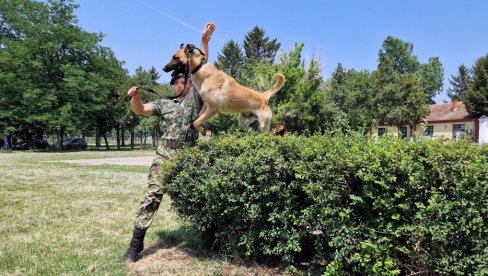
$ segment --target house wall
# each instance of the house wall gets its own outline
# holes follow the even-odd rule
[[[434,126],[433,137],[433,139],[440,138],[454,139],[453,134],[453,125],[458,124],[463,124],[465,125],[465,129],[472,129],[471,133],[466,133],[466,138],[472,140],[475,136],[474,137],[475,127],[474,120],[470,120],[472,121],[450,122],[430,123],[429,126]],[[421,130],[420,124],[416,124],[416,130],[419,131]]]
[[[453,134],[453,125],[458,124],[464,124],[466,129],[472,129],[471,133],[466,133],[466,138],[472,140],[475,138],[475,123],[473,119],[468,121],[452,122],[447,122],[431,123],[427,126],[434,126],[432,139],[435,139],[443,137],[449,139],[454,139]],[[376,128],[374,128],[371,134],[371,137],[378,137],[378,128],[386,128],[387,132],[397,136],[399,135],[399,128],[395,126],[389,126],[381,125]],[[414,130],[414,137],[421,129],[421,124],[416,124]],[[407,125],[407,140],[411,135],[411,129]]]

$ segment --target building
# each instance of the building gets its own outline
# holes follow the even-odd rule
[[[479,136],[479,120],[468,113],[463,102],[455,101],[451,103],[446,103],[429,105],[429,115],[416,123],[412,129],[408,126],[404,126],[400,127],[384,125],[380,124],[377,128],[373,130],[373,136],[380,136],[388,132],[402,137],[408,139],[411,135],[413,130],[414,137],[416,137],[418,133],[419,138],[430,139],[436,139],[441,137],[449,139],[466,139],[478,142]],[[421,133],[424,126],[425,131]]]

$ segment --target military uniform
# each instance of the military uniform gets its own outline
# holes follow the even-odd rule
[[[158,147],[156,151],[158,156],[152,162],[147,180],[148,186],[139,206],[134,223],[136,228],[146,230],[150,226],[159,207],[165,190],[165,172],[162,168],[163,163],[169,160],[183,147],[193,145],[196,141],[199,135],[197,130],[189,127],[190,125],[198,116],[202,106],[202,101],[196,89],[192,87],[188,94],[183,100],[171,99],[161,99],[155,102],[150,103],[153,110],[153,114],[160,117],[164,124],[162,131],[162,143]]]

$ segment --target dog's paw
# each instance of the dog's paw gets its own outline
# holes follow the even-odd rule
[[[205,129],[201,128],[203,129],[199,130],[199,131],[202,136],[206,136],[206,132]]]
[[[198,131],[202,136],[206,136],[206,132],[204,128],[200,126],[200,127],[197,128]]]

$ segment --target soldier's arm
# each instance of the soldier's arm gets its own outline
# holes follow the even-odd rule
[[[209,50],[208,43],[210,40],[212,35],[216,28],[216,25],[213,23],[207,23],[204,28],[203,33],[202,31],[202,36],[200,49],[205,53],[207,62],[209,59]]]
[[[128,95],[132,97],[130,102],[132,111],[137,114],[140,115],[149,116],[154,115],[153,106],[150,104],[143,104],[141,99],[140,98],[140,92],[138,87],[133,87],[129,89],[128,94]]]

